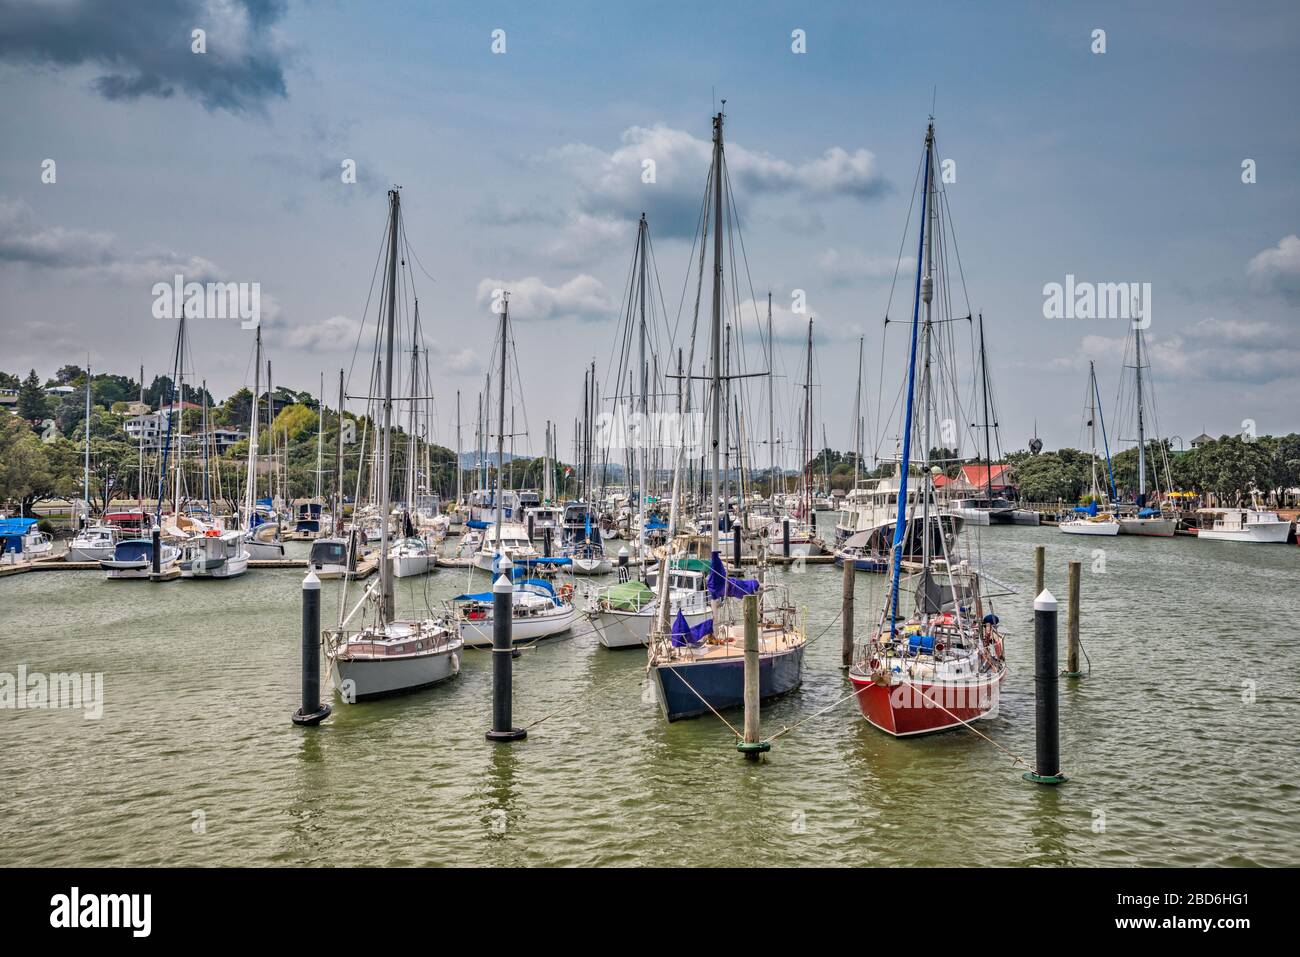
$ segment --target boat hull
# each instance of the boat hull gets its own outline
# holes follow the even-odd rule
[[[394,575],[399,578],[416,576],[426,574],[431,570],[433,559],[428,555],[395,555],[390,557]]]
[[[424,655],[382,658],[349,658],[341,656],[334,660],[335,687],[346,701],[358,701],[409,692],[437,684],[458,674],[460,666],[459,648],[452,648]]]
[[[279,560],[285,558],[285,550],[282,542],[261,542],[245,538],[244,547],[252,560]]]
[[[245,553],[238,556],[228,558],[213,562],[201,563],[197,561],[181,562],[181,577],[188,579],[223,579],[236,577],[245,573],[248,569],[249,555]]]
[[[1176,529],[1176,521],[1172,518],[1118,518],[1120,534],[1155,537],[1173,537]]]
[[[588,613],[601,645],[609,649],[646,648],[656,615],[653,611],[647,613],[625,612],[607,610]],[[707,607],[694,613],[682,612],[689,626],[696,626],[710,617],[711,611]],[[675,619],[678,608],[674,606],[671,620]]]
[[[571,604],[552,614],[513,619],[511,631],[512,643],[519,644],[542,640],[569,631],[578,615],[577,609]],[[490,647],[493,642],[493,622],[491,617],[472,621],[464,619],[459,620],[459,632],[465,647]]]
[[[1058,527],[1060,532],[1068,534],[1096,536],[1114,536],[1119,534],[1120,526],[1118,522],[1063,522]]]
[[[1201,529],[1198,533],[1198,539],[1226,541],[1255,544],[1282,543],[1286,541],[1291,526],[1286,522],[1256,524],[1238,529]]]
[[[64,556],[66,561],[83,562],[99,562],[113,559],[115,545],[111,544],[103,546],[78,546],[74,544],[70,546],[68,551]]]
[[[997,717],[1001,683],[1005,673],[1003,669],[978,681],[968,682],[945,682],[877,683],[871,676],[849,672],[862,715],[870,724],[895,737],[910,737],[950,730],[972,721]]]
[[[659,704],[667,720],[671,722],[711,713],[710,708],[719,711],[743,706],[744,656],[737,655],[722,660],[660,664],[653,668],[652,675]],[[760,657],[760,700],[766,700],[792,691],[801,684],[804,645],[801,641],[796,647]]]

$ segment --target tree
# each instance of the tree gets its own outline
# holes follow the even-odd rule
[[[57,384],[72,384],[82,379],[85,375],[85,370],[76,365],[63,365],[57,372],[55,377]]]
[[[76,448],[61,438],[45,443],[20,419],[7,413],[0,413],[0,501],[11,501],[17,503],[22,514],[28,514],[34,504],[49,498],[76,494],[76,482],[70,478],[76,460]]]
[[[30,423],[38,423],[43,421],[48,417],[49,409],[49,404],[36,371],[32,369],[22,383],[20,388],[17,409],[19,417]]]

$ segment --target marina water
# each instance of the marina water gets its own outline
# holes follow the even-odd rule
[[[976,727],[1011,753],[1033,756],[1032,598],[1034,545],[1047,544],[1047,585],[1064,604],[1067,560],[1083,562],[1082,636],[1093,674],[1062,684],[1062,757],[1070,783],[1057,789],[1027,785],[1009,756],[966,729],[920,740],[895,740],[866,725],[850,700],[777,739],[765,763],[752,765],[735,754],[731,732],[714,716],[667,725],[648,690],[643,653],[604,650],[587,628],[527,651],[516,661],[515,716],[524,725],[551,714],[518,745],[485,743],[490,717],[490,654],[466,649],[460,678],[426,692],[337,709],[319,729],[296,728],[288,719],[297,702],[300,571],[260,569],[232,582],[108,583],[96,572],[40,572],[0,580],[0,672],[104,672],[104,716],[88,721],[79,710],[0,710],[6,784],[0,792],[0,856],[7,864],[232,865],[1295,865],[1300,864],[1300,803],[1288,730],[1300,720],[1300,652],[1293,638],[1300,611],[1296,549],[1176,539],[1108,539],[1099,572],[1091,541],[1066,540],[1053,528],[995,527],[981,531],[981,556],[991,574],[1019,591],[996,602],[1009,635],[1001,713]],[[851,693],[839,663],[839,568],[774,569],[808,613],[809,646],[802,689],[763,708],[766,737]],[[399,581],[398,608],[434,608],[466,587],[465,571]],[[883,578],[861,573],[857,579],[857,629],[862,634],[881,601]],[[339,584],[327,581],[322,602],[327,619],[337,607]]]

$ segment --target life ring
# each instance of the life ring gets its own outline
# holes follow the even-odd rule
[[[574,593],[574,586],[571,584],[566,584],[559,587],[558,594],[562,601],[567,601]]]

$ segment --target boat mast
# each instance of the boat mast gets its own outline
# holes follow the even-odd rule
[[[801,476],[803,487],[802,520],[809,522],[811,508],[811,484],[812,464],[811,447],[813,442],[812,435],[812,401],[811,396],[812,380],[813,320],[810,316],[808,327],[805,387],[805,408],[802,449]]]
[[[1136,404],[1139,460],[1138,464],[1139,492],[1137,503],[1139,510],[1145,506],[1146,492],[1146,449],[1143,398],[1142,359],[1142,329],[1135,329],[1135,339],[1136,361],[1135,365],[1136,385]]]
[[[861,393],[863,358],[863,347],[864,337],[859,337],[859,348],[857,382],[855,392],[854,415],[854,448],[855,452],[854,475],[854,489],[858,488],[860,483],[860,467],[862,447],[861,408]]]
[[[498,387],[499,396],[498,411],[497,456],[495,519],[495,544],[498,561],[501,554],[503,511],[503,488],[502,481],[504,446],[505,412],[504,408],[505,396],[505,382],[507,366],[506,356],[508,339],[507,327],[508,321],[508,293],[503,293],[503,309],[501,321],[500,341],[501,363]]]
[[[258,324],[253,347],[252,374],[252,411],[248,417],[248,478],[244,483],[244,510],[247,516],[248,529],[252,530],[252,517],[257,503],[257,398],[261,393],[261,325]]]
[[[648,420],[648,367],[646,353],[646,243],[647,223],[644,211],[639,224],[638,253],[640,259],[639,280],[639,333],[638,358],[640,373],[639,411],[642,415],[642,428],[638,432],[638,447],[636,451],[639,464],[637,510],[640,520],[640,531],[638,537],[638,553],[644,557],[645,553],[647,516],[646,508],[649,450],[645,436]]]
[[[205,506],[211,518],[211,510],[210,460],[209,455],[211,437],[209,432],[207,391],[206,386],[206,380],[202,380],[203,399],[202,406],[202,434],[203,456],[203,489]]]
[[[336,464],[335,501],[332,513],[336,534],[342,530],[343,486],[344,465],[343,452],[344,406],[345,399],[344,388],[344,370],[340,368],[339,378],[338,429],[336,447]]]
[[[986,467],[987,495],[990,509],[992,505],[991,456],[989,410],[989,389],[986,351],[985,346],[982,311],[979,315],[980,354],[983,389],[982,387],[983,401],[985,442],[986,450]]]
[[[711,408],[711,554],[718,551],[719,450],[721,401],[721,344],[722,248],[722,141],[723,113],[719,112],[714,118],[713,144],[714,230],[714,280],[712,301],[710,402]]]
[[[400,210],[400,195],[396,188],[389,191],[390,205],[390,225],[388,275],[388,309],[384,347],[385,353],[382,401],[382,430],[379,493],[379,515],[381,527],[379,572],[381,577],[380,626],[386,625],[394,616],[394,589],[391,563],[389,559],[389,522],[391,485],[390,480],[390,456],[392,417],[393,362],[396,331],[396,294],[398,246],[398,225]]]
[[[461,408],[460,404],[461,394],[457,389],[456,398],[456,444],[455,467],[456,472],[455,501],[458,506],[462,503],[463,493],[463,477],[461,463]]]
[[[83,474],[83,497],[87,511],[86,516],[87,523],[89,523],[90,502],[89,495],[90,453],[90,426],[92,381],[91,374],[90,359],[89,354],[86,371],[86,391],[84,441],[85,446]],[[107,511],[108,499],[107,488],[105,491],[105,508]]]
[[[917,258],[918,262],[914,293],[914,308],[908,370],[905,419],[901,454],[897,511],[892,548],[892,572],[890,590],[890,630],[891,640],[896,634],[902,548],[906,526],[909,470],[906,466],[910,459],[917,338],[922,279],[921,259],[927,237],[926,218],[928,207],[931,166],[930,157],[933,135],[933,123],[927,129],[925,145],[925,162]],[[927,287],[926,295],[928,300],[929,291]]]
[[[768,344],[767,357],[768,379],[769,439],[769,500],[775,505],[776,485],[776,452],[774,422],[774,344],[772,314],[772,295],[769,290],[768,296],[767,317],[767,336]]]
[[[319,374],[320,388],[318,394],[318,432],[316,474],[315,496],[318,500],[322,498],[323,468],[323,449],[324,415],[325,407],[324,402],[323,371]]]
[[[142,425],[140,432],[140,438],[138,444],[138,464],[137,487],[138,507],[140,514],[140,532],[143,533],[143,485],[144,471],[143,462],[144,440],[145,430]],[[139,392],[139,403],[143,407],[145,390],[143,382],[144,374],[142,363],[140,367]],[[152,414],[146,411],[145,415]]]
[[[1089,425],[1090,429],[1091,457],[1090,465],[1092,493],[1094,504],[1099,497],[1099,490],[1096,471],[1096,423],[1097,409],[1095,397],[1096,391],[1096,384],[1094,363],[1090,361],[1089,401],[1090,405]]]
[[[922,291],[924,306],[924,366],[922,382],[922,453],[923,471],[921,492],[923,497],[921,534],[922,538],[922,593],[927,599],[924,607],[928,610],[928,590],[931,558],[930,549],[929,520],[932,476],[930,472],[931,378],[933,270],[933,244],[938,210],[935,202],[937,189],[933,176],[927,174],[927,188],[931,194],[929,206],[930,221],[926,233],[926,263]],[[926,154],[927,171],[933,165],[933,122],[927,131]]]

